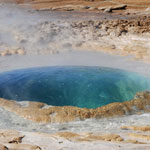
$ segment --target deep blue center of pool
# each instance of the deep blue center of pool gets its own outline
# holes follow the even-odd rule
[[[150,89],[150,80],[143,76],[136,73],[129,72],[117,69],[108,68],[100,67],[44,67],[40,68],[36,68],[16,70],[0,74],[0,97],[10,99],[21,101],[27,100],[32,101],[38,101],[46,103],[50,105],[59,106],[73,106],[90,108],[94,108],[108,104],[114,102],[121,102],[133,99],[136,92],[142,91]]]

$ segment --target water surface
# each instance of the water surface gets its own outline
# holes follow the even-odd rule
[[[73,106],[90,108],[94,108],[108,104],[114,102],[121,102],[133,99],[134,95],[138,92],[150,89],[150,80],[143,76],[136,73],[124,71],[124,70],[115,69],[102,67],[83,67],[67,66],[65,67],[46,67],[26,69],[16,70],[3,73],[0,74],[0,97],[10,99],[21,101],[27,100],[32,101],[37,101],[46,103],[50,105],[57,106]]]

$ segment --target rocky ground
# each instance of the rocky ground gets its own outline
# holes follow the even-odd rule
[[[137,11],[142,11],[146,9],[148,10],[150,6],[150,2],[149,2],[146,0],[109,0],[61,0],[63,1],[55,0],[57,1],[51,0],[44,0],[46,1],[38,0],[27,0],[29,1],[23,0],[6,0],[8,1],[12,1],[20,4],[28,2],[28,3],[32,4],[33,8],[37,9],[38,10],[54,10],[71,11],[85,11],[87,12],[92,11],[96,12],[97,11],[104,11],[109,9],[107,8],[112,8],[116,10],[114,11],[120,12],[120,5],[121,7],[121,12],[125,10],[122,6],[127,5],[127,6],[126,10]]]
[[[106,53],[124,56],[133,56],[133,59],[137,60],[141,60],[145,62],[149,62],[150,52],[149,46],[150,40],[150,27],[149,29],[150,21],[150,11],[144,11],[133,13],[128,13],[124,12],[121,14],[116,13],[98,12],[100,13],[69,12],[43,11],[38,12],[30,9],[26,11],[20,12],[20,8],[10,8],[10,4],[6,7],[3,5],[1,5],[1,26],[0,24],[1,29],[0,56],[16,55],[35,54],[39,55],[42,54],[55,54],[60,53],[65,51],[80,50],[104,52]],[[11,27],[6,22],[6,17],[10,19]],[[25,19],[26,23],[22,26]],[[12,11],[8,14],[8,10]],[[19,12],[22,15],[18,15]],[[15,17],[15,20],[12,18]]]
[[[1,3],[0,8],[0,72],[20,68],[51,65],[99,65],[120,68],[149,75],[150,49],[150,3],[146,0],[107,0],[82,0],[78,1],[70,0],[55,1],[49,0],[32,0],[27,3],[23,0],[19,0],[13,1],[7,0],[8,4]],[[72,107],[51,107],[42,103],[8,101],[4,99],[0,99],[0,110],[1,114],[0,119],[0,150],[8,150],[68,150],[72,149],[76,150],[81,149],[94,150],[150,150],[150,126],[149,115],[150,96],[149,92],[145,92],[137,94],[134,100],[127,102],[110,104],[101,108],[93,109],[83,109]],[[18,3],[16,7],[13,2]]]
[[[106,106],[100,108],[94,109],[81,109],[73,107],[55,107],[49,106],[45,104],[36,102],[20,102],[12,101],[4,99],[0,99],[0,110],[1,114],[0,119],[1,120],[0,125],[0,150],[51,150],[49,149],[57,150],[67,150],[74,149],[72,150],[86,149],[90,150],[94,149],[105,150],[113,149],[118,150],[148,150],[150,147],[149,139],[150,141],[150,128],[149,111],[150,92],[145,92],[143,93],[139,93],[136,95],[134,100],[127,102],[110,104]]]

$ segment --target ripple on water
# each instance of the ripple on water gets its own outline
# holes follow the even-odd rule
[[[126,71],[117,69],[101,67],[83,67],[67,66],[65,67],[46,67],[27,69],[16,70],[7,72],[0,74],[0,97],[10,99],[21,101],[27,100],[32,101],[38,101],[46,103],[49,105],[58,106],[73,106],[91,108],[95,108],[114,102],[121,102],[133,99],[134,95],[138,92],[150,89],[150,80],[143,76],[136,73]]]

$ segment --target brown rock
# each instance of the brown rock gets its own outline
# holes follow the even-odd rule
[[[150,139],[150,135],[146,135],[134,133],[128,133],[129,136],[133,138],[137,138],[143,140],[149,141]]]
[[[5,146],[1,144],[0,145],[0,150],[7,150],[9,149]]]
[[[78,141],[82,142],[80,141],[107,141],[116,142],[120,142],[124,140],[120,135],[113,134],[99,135],[92,133],[86,133],[78,134],[70,132],[60,132],[55,134],[52,136],[57,136],[62,137],[68,140]]]
[[[119,10],[126,9],[127,5],[119,5],[111,7],[112,10]]]
[[[17,52],[15,52],[19,55],[25,55],[25,50],[21,49],[17,49]]]
[[[88,140],[92,141],[96,141],[100,140],[105,141],[118,142],[120,142],[124,140],[120,135],[113,134],[103,135],[99,136],[101,135],[95,135],[89,134],[87,137],[79,139],[80,140],[85,141],[83,140],[88,141]]]
[[[0,52],[0,56],[4,56],[17,55],[24,55],[25,53],[26,52],[22,49],[18,48],[16,49],[7,49],[3,51]]]
[[[10,149],[11,150],[43,150],[38,146],[27,144],[6,144],[6,145],[8,148],[8,150]]]
[[[127,129],[139,131],[145,131],[143,132],[150,131],[150,126],[122,126],[121,129]]]
[[[6,143],[21,143],[22,139],[24,136],[19,133],[18,131],[12,130],[0,130],[0,142],[1,144]]]
[[[138,140],[129,139],[127,140],[125,140],[124,143],[128,143],[139,144],[146,144],[148,143],[137,141]]]
[[[53,135],[56,136],[62,137],[68,139],[77,138],[75,137],[80,137],[80,135],[76,133],[68,132],[60,132]]]
[[[25,137],[23,136],[15,138],[11,141],[8,142],[10,143],[14,143],[19,144],[17,143],[22,143],[22,139]]]

